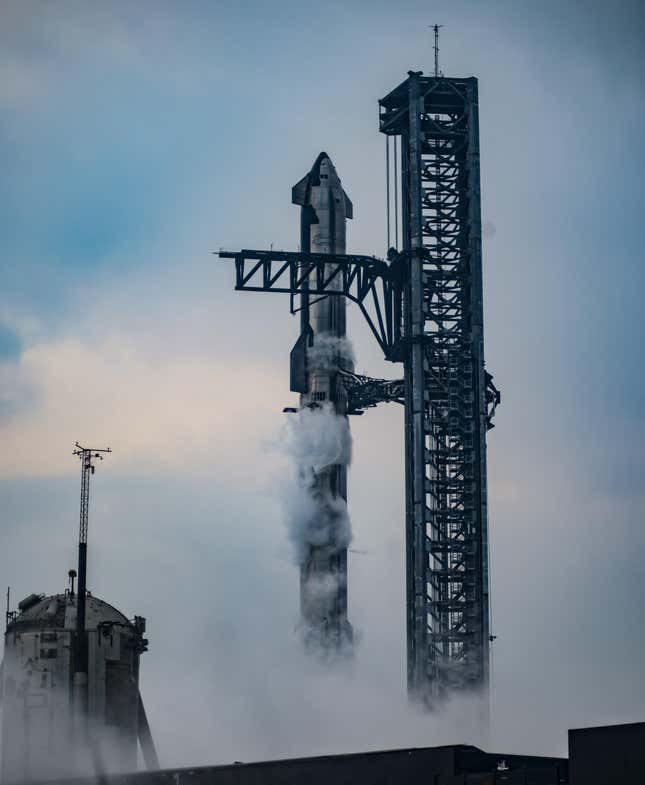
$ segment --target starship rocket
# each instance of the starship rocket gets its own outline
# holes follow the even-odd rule
[[[291,354],[291,390],[300,393],[300,408],[331,408],[334,414],[347,418],[347,396],[339,370],[353,371],[352,362],[346,347],[346,301],[342,295],[310,296],[306,288],[300,298],[300,336]],[[308,546],[304,559],[301,563],[300,588],[301,627],[305,643],[329,653],[351,650],[352,629],[347,617],[347,543],[332,535],[327,542]],[[292,188],[292,202],[301,207],[301,251],[326,254],[344,254],[346,250],[346,219],[353,217],[352,204],[328,155],[321,151],[309,173]],[[345,515],[347,492],[347,464],[327,466],[317,473],[312,493],[321,503],[321,516],[340,507]]]

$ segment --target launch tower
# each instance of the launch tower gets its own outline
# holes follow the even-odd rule
[[[499,394],[484,366],[478,100],[477,79],[455,79],[410,72],[407,79],[380,101],[380,132],[400,138],[403,256],[405,263],[400,334],[390,358],[404,362],[405,412],[405,458],[407,576],[406,581],[408,676],[409,691],[432,701],[448,690],[483,687],[488,681],[490,634],[486,435]]]
[[[500,396],[484,366],[478,100],[478,81],[408,72],[408,78],[380,101],[380,131],[400,141],[396,171],[400,172],[402,248],[389,248],[387,262],[372,256],[308,253],[304,245],[300,252],[253,251],[221,252],[219,256],[236,260],[236,290],[285,292],[293,296],[306,291],[309,297],[346,297],[358,305],[387,360],[403,364],[404,379],[388,381],[343,373],[350,414],[389,400],[404,404],[407,663],[409,696],[432,706],[454,690],[486,690],[489,678],[490,611],[489,600],[486,438]]]

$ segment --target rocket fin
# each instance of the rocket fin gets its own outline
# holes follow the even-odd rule
[[[343,188],[343,194],[345,202],[345,212],[346,218],[351,219],[353,218],[353,205],[350,199],[346,193]]]
[[[297,205],[304,206],[306,203],[310,175],[308,174],[300,180],[297,184],[292,187],[292,203]]]
[[[303,393],[307,393],[307,377],[306,354],[308,339],[308,331],[301,334],[291,350],[290,357],[290,389],[292,392]]]

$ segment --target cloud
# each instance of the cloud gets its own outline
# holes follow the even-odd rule
[[[19,335],[8,325],[0,322],[0,363],[7,360],[13,360],[20,356],[22,345]]]
[[[145,3],[131,7],[117,2],[107,6],[67,1],[64,10],[41,2],[36,23],[32,6],[10,1],[3,6],[3,22],[0,40],[3,45],[0,57],[0,101],[10,107],[33,106],[63,92],[74,82],[81,83],[90,76],[110,80],[129,74],[130,78],[154,83],[159,75],[159,67],[163,68],[166,90],[179,94],[201,92],[204,82],[194,76],[200,53],[173,46],[179,31],[184,24],[164,3]],[[201,71],[211,81],[217,76],[217,69]]]
[[[214,358],[183,353],[161,359],[141,341],[112,338],[107,334],[98,346],[73,338],[35,344],[26,349],[12,372],[13,393],[5,401],[14,414],[0,423],[0,437],[4,448],[0,456],[0,476],[65,473],[68,455],[75,439],[96,446],[110,445],[117,454],[120,466],[131,466],[145,472],[183,466],[206,459],[219,461],[228,470],[241,472],[247,455],[243,445],[250,435],[262,432],[266,410],[274,407],[284,389],[284,382],[269,365],[227,362],[225,367]],[[257,389],[264,391],[264,397],[258,400]],[[25,401],[24,390],[30,391]]]

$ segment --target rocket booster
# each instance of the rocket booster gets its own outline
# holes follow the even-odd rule
[[[310,297],[306,285],[301,296],[301,332],[291,355],[291,390],[300,393],[300,407],[332,406],[335,414],[345,418],[347,412],[347,396],[338,370],[353,371],[346,340],[346,304],[344,296],[331,295]],[[336,541],[332,535],[329,542],[311,547],[301,567],[301,622],[307,639],[327,650],[337,649],[352,643],[352,630],[347,617],[347,544]],[[341,254],[346,253],[346,218],[353,218],[353,206],[328,155],[321,151],[309,173],[292,188],[292,202],[301,207],[301,251],[310,253]],[[347,468],[345,464],[326,467],[316,478],[316,493],[319,498],[347,500]]]

